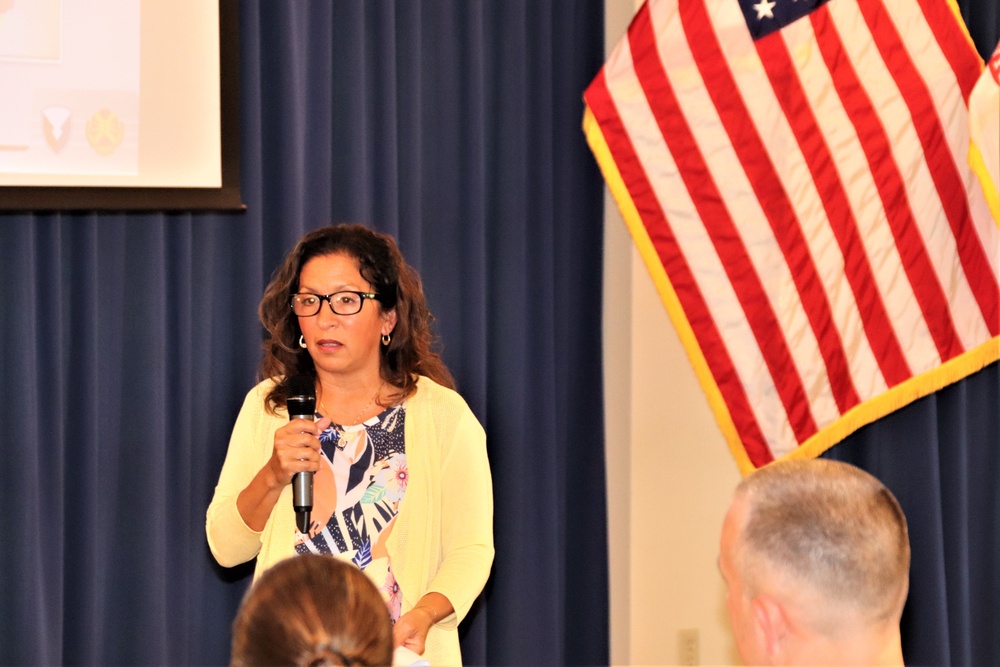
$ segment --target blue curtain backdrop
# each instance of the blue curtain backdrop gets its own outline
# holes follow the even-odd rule
[[[249,569],[215,567],[204,540],[204,516],[241,398],[254,381],[261,339],[255,309],[270,272],[300,233],[333,220],[361,220],[394,234],[422,274],[448,360],[467,399],[486,427],[495,480],[497,559],[485,597],[464,628],[464,653],[472,664],[604,664],[608,660],[606,539],[600,344],[601,213],[603,185],[580,133],[581,92],[603,63],[602,3],[577,0],[424,0],[418,3],[243,0],[240,4],[244,214],[21,214],[0,216],[0,535],[0,664],[226,664],[230,624],[249,579]],[[863,429],[827,454],[858,463],[886,480],[907,510],[914,547],[913,585],[902,627],[909,664],[1000,664],[998,542],[1000,531],[1000,372],[996,365]],[[984,57],[998,41],[995,0],[959,0],[971,32]]]
[[[0,664],[184,665],[228,663],[231,619],[250,580],[248,566],[225,571],[215,565],[205,543],[204,518],[242,396],[254,384],[262,336],[255,309],[271,272],[302,232],[333,221],[363,221],[397,236],[405,255],[421,272],[445,355],[462,392],[486,428],[495,484],[497,557],[488,590],[463,629],[464,654],[471,664],[599,664],[608,662],[607,575],[601,347],[602,181],[581,134],[582,91],[603,61],[603,3],[574,0],[436,0],[416,2],[240,1],[243,214],[11,214],[0,216],[0,424]]]

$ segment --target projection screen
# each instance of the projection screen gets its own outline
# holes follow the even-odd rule
[[[238,185],[238,85],[237,0],[0,0],[0,189],[0,208],[29,210],[68,209],[242,209]]]

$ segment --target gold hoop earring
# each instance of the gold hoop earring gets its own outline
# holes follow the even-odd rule
[[[304,349],[308,347],[304,339],[304,335],[300,335],[299,341],[298,343],[300,347]]]
[[[381,341],[382,345],[387,346],[388,346],[391,341],[391,335],[389,334],[383,334],[381,337]]]

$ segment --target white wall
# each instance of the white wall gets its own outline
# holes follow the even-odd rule
[[[725,608],[725,586],[717,570],[718,536],[730,495],[740,476],[671,322],[610,194],[606,191],[605,211],[604,340],[609,531],[611,662],[616,665],[682,664],[678,633],[695,628],[699,634],[700,664],[738,664]],[[635,0],[606,0],[606,47],[608,51],[622,37],[638,4]]]

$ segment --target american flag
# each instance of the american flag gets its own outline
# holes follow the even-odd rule
[[[994,218],[1000,223],[1000,43],[998,43],[984,70],[974,88],[969,101],[971,146],[969,160],[971,166],[978,176]]]
[[[969,165],[968,99],[984,65],[948,0],[647,0],[587,91],[584,128],[590,145],[678,331],[741,470],[745,473],[779,458],[815,456],[861,426],[1000,359],[1000,232]]]

